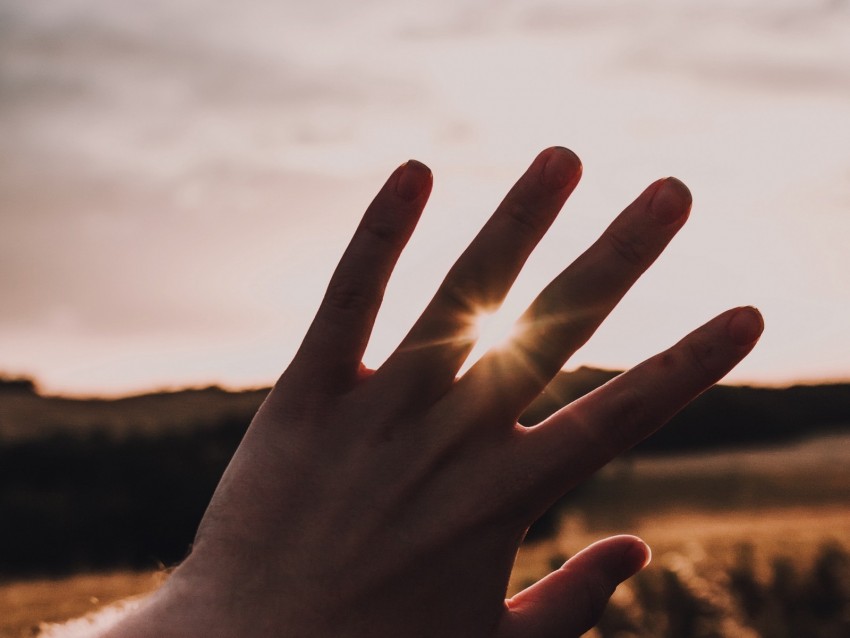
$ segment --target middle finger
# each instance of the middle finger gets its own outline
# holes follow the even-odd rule
[[[494,414],[515,419],[545,387],[573,353],[587,341],[599,325],[643,272],[653,263],[686,220],[691,207],[691,195],[686,186],[676,178],[666,178],[651,185],[613,221],[600,238],[544,289],[520,319],[511,342],[484,355],[459,382],[456,389],[461,400],[469,397],[467,389],[478,395]]]
[[[398,379],[407,379],[418,400],[426,403],[445,392],[454,381],[455,375],[474,344],[474,323],[481,313],[495,310],[504,298],[529,255],[549,227],[581,176],[581,163],[577,156],[566,148],[552,147],[540,153],[523,176],[517,182],[470,245],[453,266],[430,303],[399,347],[378,371],[376,379],[386,378],[395,385]]]

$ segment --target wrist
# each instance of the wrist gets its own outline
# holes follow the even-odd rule
[[[317,616],[311,623],[308,605],[296,604],[294,598],[267,585],[263,591],[257,590],[258,578],[243,578],[230,574],[229,570],[210,569],[210,562],[186,560],[160,588],[138,603],[135,608],[103,632],[95,634],[98,638],[232,638],[236,636],[261,636],[282,634],[307,638],[323,638],[327,636],[343,636],[342,632],[321,625]]]

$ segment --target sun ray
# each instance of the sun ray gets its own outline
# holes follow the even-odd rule
[[[471,337],[475,344],[460,371],[461,376],[465,372],[486,353],[490,351],[507,347],[511,342],[516,333],[517,328],[515,318],[508,313],[500,310],[492,311],[481,310],[470,319],[470,331]]]

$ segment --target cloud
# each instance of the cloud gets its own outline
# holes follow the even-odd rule
[[[337,145],[352,140],[365,113],[386,100],[395,105],[421,98],[409,82],[374,71],[363,71],[343,60],[328,66],[273,45],[292,28],[288,23],[266,32],[250,17],[259,39],[228,38],[228,18],[238,24],[242,12],[226,11],[212,3],[153,3],[141,11],[128,3],[74,2],[49,7],[3,3],[0,24],[0,196],[3,230],[0,234],[0,325],[7,330],[44,324],[94,334],[232,327],[256,310],[230,272],[259,267],[246,250],[275,264],[280,251],[297,251],[296,242],[322,225],[331,226],[328,237],[336,237],[332,215],[340,199],[360,192],[347,178],[289,166],[288,154],[317,146]],[[305,201],[313,205],[308,215],[298,216]],[[248,305],[221,302],[225,296]]]
[[[311,1],[247,0],[239,5],[215,0],[67,0],[57,3],[0,1],[0,296],[0,338],[7,361],[11,352],[40,375],[61,366],[62,350],[105,352],[102,379],[114,374],[112,354],[126,343],[178,343],[203,332],[214,343],[233,335],[233,349],[253,346],[259,362],[267,346],[251,340],[257,325],[291,321],[278,338],[296,343],[359,214],[394,163],[415,155],[433,164],[437,178],[432,203],[400,266],[400,274],[417,283],[389,294],[383,315],[402,332],[437,281],[424,272],[446,267],[487,212],[535,149],[556,141],[576,146],[587,160],[587,176],[568,208],[569,233],[550,232],[550,266],[599,223],[598,213],[614,209],[656,171],[682,171],[713,215],[693,216],[698,240],[680,239],[699,277],[712,240],[726,247],[720,269],[691,305],[750,301],[748,291],[766,289],[787,261],[784,247],[766,243],[759,223],[778,229],[777,238],[805,236],[798,210],[847,166],[843,148],[850,53],[846,3],[753,0],[712,2],[600,0],[434,0],[425,11],[413,0]],[[799,287],[810,290],[819,273],[811,258],[800,259]],[[837,232],[824,239],[835,252],[834,270],[846,261]],[[822,207],[825,217],[842,215],[838,194]],[[169,369],[168,346],[162,346],[154,369]],[[758,235],[760,259],[749,259],[748,241]],[[771,210],[769,223],[744,211]],[[648,321],[653,311],[642,301],[633,302]],[[55,383],[83,383],[67,371]],[[36,350],[49,340],[53,358]],[[202,344],[193,365],[204,367]],[[621,357],[635,354],[617,341]],[[846,325],[844,311],[831,314]]]
[[[640,3],[622,1],[592,2],[579,0],[571,3],[547,2],[528,3],[515,22],[528,32],[552,35],[560,33],[572,38],[592,37],[596,40],[607,35],[612,40],[607,55],[609,69],[674,73],[693,82],[702,82],[736,91],[848,93],[850,85],[850,48],[846,36],[850,15],[850,3],[843,0],[801,4],[795,1],[771,2],[752,0],[741,2],[684,3],[668,0]]]

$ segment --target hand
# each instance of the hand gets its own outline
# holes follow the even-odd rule
[[[473,344],[475,316],[498,305],[580,178],[582,164],[569,150],[551,147],[539,155],[450,271],[433,299],[397,350],[374,372],[360,364],[388,279],[431,191],[431,173],[414,160],[398,168],[372,202],[335,272],[314,321],[294,359],[260,409],[220,483],[200,527],[191,555],[137,615],[113,631],[110,636],[464,637],[543,638],[580,635],[594,624],[617,584],[644,567],[649,549],[636,537],[613,537],[589,547],[538,583],[506,602],[504,598],[515,554],[528,526],[560,496],[622,451],[639,442],[727,372],[750,351],[762,330],[761,316],[752,308],[737,308],[721,314],[671,347],[531,428],[518,425],[516,419],[595,329],[686,221],[692,200],[686,187],[673,177],[653,183],[615,219],[602,236],[546,287],[520,319],[509,345],[489,351],[459,379],[455,377]]]

